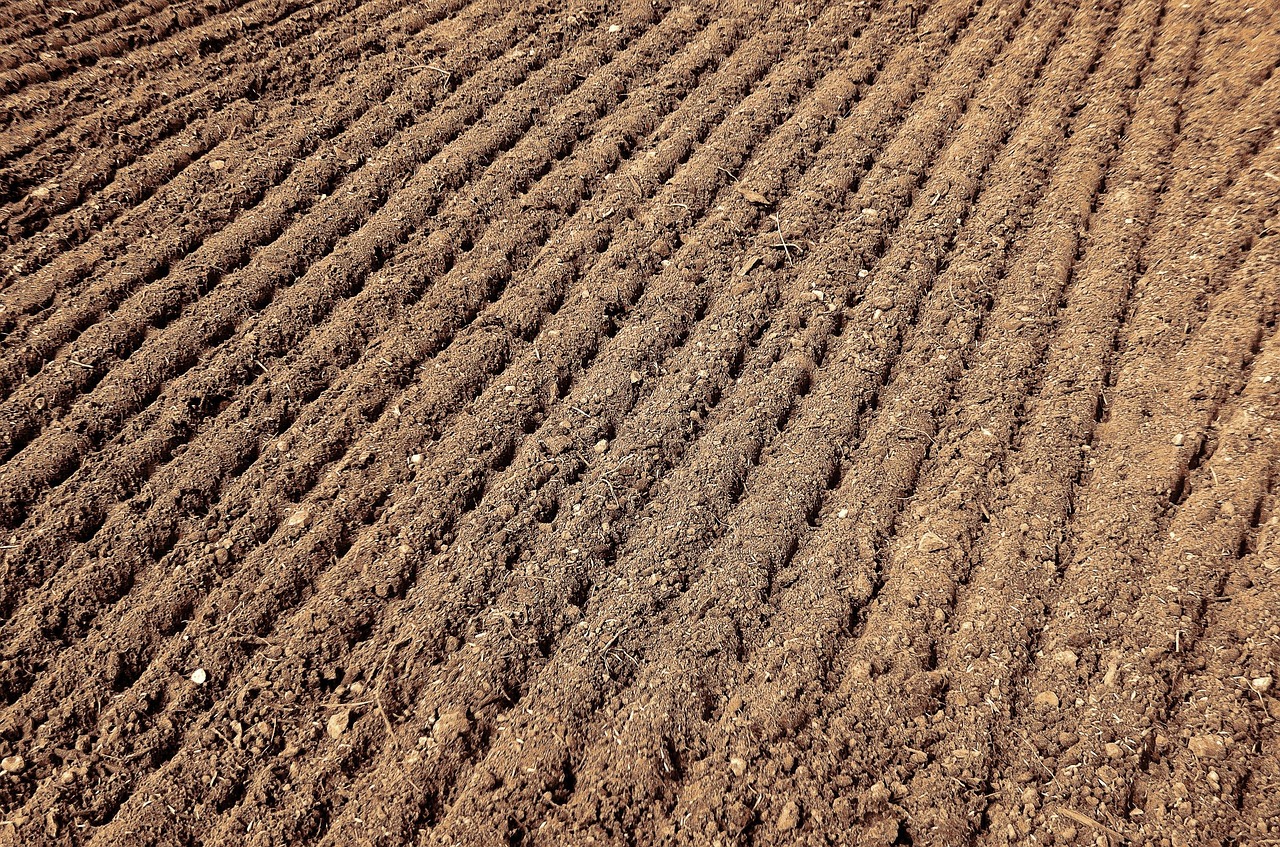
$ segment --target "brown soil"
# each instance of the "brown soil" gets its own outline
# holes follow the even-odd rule
[[[0,31],[0,845],[1121,844],[1160,846],[1280,844],[1280,76],[1280,5],[1240,0],[833,0],[829,3],[731,0],[115,0],[2,0]]]

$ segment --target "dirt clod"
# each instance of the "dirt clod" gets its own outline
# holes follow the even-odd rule
[[[439,742],[445,744],[453,743],[468,733],[472,726],[468,711],[465,707],[457,707],[443,711],[433,727],[433,736]]]
[[[917,547],[920,552],[929,553],[940,551],[949,547],[949,543],[932,531],[927,531],[920,536]]]
[[[1197,758],[1215,760],[1225,757],[1227,751],[1226,742],[1222,737],[1215,735],[1199,735],[1191,738],[1186,746]]]
[[[350,726],[352,717],[350,710],[345,708],[336,710],[327,720],[325,726],[328,737],[334,740],[338,740],[342,738]]]
[[[800,821],[800,806],[793,800],[789,800],[783,806],[777,818],[775,826],[778,831],[783,832],[787,832],[797,827]]]

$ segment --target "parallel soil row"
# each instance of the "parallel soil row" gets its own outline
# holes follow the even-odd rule
[[[838,0],[828,3],[404,0],[5,3],[0,25],[0,845],[551,844],[1264,844],[1279,839],[1280,339],[1280,8],[1238,1]]]

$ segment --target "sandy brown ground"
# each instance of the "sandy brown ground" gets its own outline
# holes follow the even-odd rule
[[[1266,0],[758,0],[0,0],[0,845],[949,845],[1280,845],[1280,175],[1280,4]]]

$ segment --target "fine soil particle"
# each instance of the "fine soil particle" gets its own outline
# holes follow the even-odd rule
[[[1280,207],[1280,5],[1239,0],[836,0],[832,2],[400,0],[11,0],[0,7],[0,847],[72,845],[1079,844],[1179,847],[1280,842]]]

